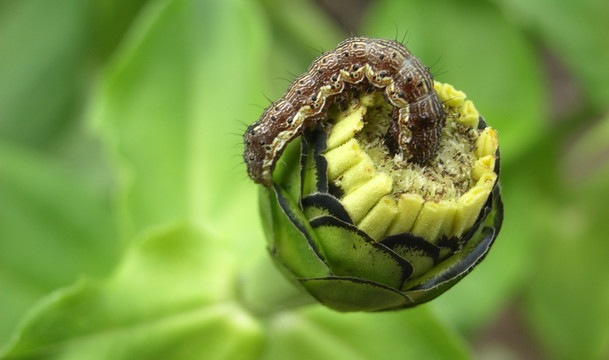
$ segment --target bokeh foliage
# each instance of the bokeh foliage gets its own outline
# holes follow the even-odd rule
[[[280,96],[291,79],[304,70],[321,49],[330,49],[350,34],[315,2],[300,0],[138,0],[7,0],[0,2],[0,345],[3,358],[87,358],[273,359],[472,358],[476,352],[490,358],[509,350],[507,344],[496,354],[489,343],[470,345],[509,309],[514,309],[536,353],[559,359],[603,359],[609,355],[609,289],[608,243],[609,152],[609,36],[609,3],[603,0],[483,1],[382,0],[368,3],[361,26],[351,32],[370,36],[406,38],[409,48],[437,73],[436,78],[466,92],[490,124],[499,130],[505,210],[504,228],[487,259],[457,286],[427,306],[391,314],[339,314],[315,305],[279,312],[257,313],[244,294],[243,283],[260,261],[268,261],[257,211],[256,187],[247,179],[241,159],[240,133],[259,116],[268,100]],[[287,287],[276,274],[269,292]]]

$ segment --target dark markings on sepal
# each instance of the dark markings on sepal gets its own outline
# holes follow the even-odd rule
[[[461,251],[445,260],[450,262],[452,257],[458,256],[459,260],[454,264],[445,268],[441,273],[436,274],[427,281],[409,288],[408,290],[428,290],[442,286],[445,283],[455,283],[469,272],[484,259],[493,243],[500,229],[503,217],[503,204],[498,190],[493,197],[494,198],[490,213],[492,213],[491,219],[487,218],[485,224],[478,224],[475,233],[470,240]],[[437,266],[442,267],[442,262]]]
[[[344,312],[355,311],[389,311],[414,306],[414,301],[407,295],[397,290],[386,285],[371,281],[354,277],[349,277],[329,276],[331,277],[318,278],[300,279],[301,283],[317,301],[335,310]]]
[[[322,208],[327,211],[329,215],[333,216],[342,221],[353,225],[353,221],[339,200],[333,196],[323,193],[316,193],[318,194],[313,194],[306,197],[302,200],[302,204],[303,208],[312,207]]]
[[[311,235],[306,227],[298,218],[293,212],[291,208],[291,205],[284,195],[283,191],[280,187],[273,183],[273,188],[277,198],[278,203],[290,221],[305,237],[311,248],[316,255],[325,263],[324,257],[321,253],[319,248],[317,244]]]
[[[460,250],[463,243],[466,241],[467,233],[460,238],[454,237],[456,236],[449,237],[445,235],[440,236],[436,241],[437,245],[442,248],[449,249],[452,253],[456,252]],[[471,228],[474,229],[474,227]]]
[[[434,264],[437,264],[440,253],[440,248],[437,246],[427,241],[422,237],[409,233],[402,233],[400,234],[392,235],[385,238],[380,243],[395,251],[396,253],[400,254],[401,250],[396,249],[405,249],[423,252],[428,257],[432,259]]]
[[[463,257],[457,263],[452,266],[448,267],[443,271],[422,284],[410,288],[407,290],[431,290],[439,287],[445,283],[450,282],[456,282],[468,273],[484,258],[491,246],[496,233],[492,227],[484,227],[480,232],[480,236],[482,236],[482,240],[473,249],[464,249]]]
[[[399,289],[404,283],[410,277],[414,271],[412,264],[381,243],[377,242],[356,226],[340,220],[331,216],[322,216],[314,219],[310,222],[312,228],[317,231],[319,228],[326,227],[334,227],[343,229],[351,232],[362,239],[376,250],[391,257],[399,267],[401,273],[398,283],[400,284],[397,288]],[[325,239],[326,242],[331,240]]]
[[[328,136],[325,132],[317,130],[313,132],[312,137],[313,142],[314,146],[313,151],[314,161],[316,166],[317,178],[317,188],[319,192],[328,192],[328,182],[327,171],[328,165],[326,157],[322,155],[327,150],[327,140]]]
[[[327,175],[327,168],[328,166],[326,158],[321,154],[326,150],[327,134],[321,130],[307,129],[301,138],[300,176],[301,180],[301,197],[305,197],[311,193],[324,192],[328,192],[328,185],[329,181]],[[315,181],[312,184],[310,181],[313,176]]]

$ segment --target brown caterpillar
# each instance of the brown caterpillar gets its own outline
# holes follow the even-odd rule
[[[356,37],[341,42],[336,49],[324,53],[314,60],[307,72],[294,80],[283,96],[265,110],[258,121],[248,127],[244,135],[244,157],[250,177],[257,183],[270,187],[272,174],[275,165],[288,143],[301,134],[310,126],[319,126],[336,96],[355,86],[365,87],[372,86],[384,90],[385,99],[395,107],[394,121],[386,134],[393,152],[402,152],[403,159],[423,164],[435,156],[442,131],[445,116],[442,103],[433,87],[433,77],[427,68],[402,44],[393,40]]]

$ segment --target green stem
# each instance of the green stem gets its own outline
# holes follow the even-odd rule
[[[241,274],[238,285],[238,291],[239,297],[243,305],[254,314],[261,317],[267,317],[279,312],[302,306],[311,304],[317,302],[311,296],[299,287],[289,282],[274,265],[269,257],[265,256],[257,264]]]

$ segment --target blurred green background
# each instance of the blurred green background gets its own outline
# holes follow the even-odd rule
[[[609,359],[609,115],[609,3],[605,0],[324,1],[286,0],[52,0],[0,0],[0,354],[1,358],[162,359]],[[241,133],[256,120],[270,99],[279,98],[293,77],[305,71],[313,58],[352,34],[401,39],[442,80],[465,92],[500,136],[505,220],[503,229],[487,259],[457,286],[426,306],[394,313],[339,314],[315,305],[261,315],[251,312],[243,295],[244,282],[259,262],[267,260],[257,212],[256,187],[247,177],[241,158]],[[259,282],[276,291],[285,285],[279,276]]]

